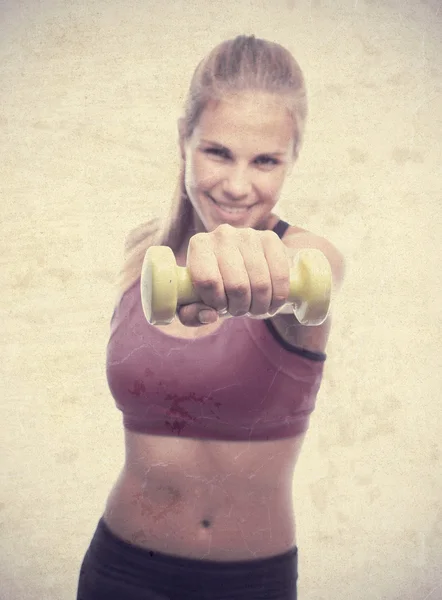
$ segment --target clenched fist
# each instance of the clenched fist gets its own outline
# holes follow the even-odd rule
[[[261,231],[250,228],[236,228],[224,223],[212,232],[195,234],[189,241],[186,266],[189,270],[193,286],[202,299],[202,303],[196,303],[180,307],[177,313],[179,319],[185,326],[199,326],[203,323],[212,323],[218,320],[218,312],[227,311],[230,316],[242,316],[248,314],[252,317],[275,314],[288,302],[290,279],[290,256],[287,248],[275,232],[269,230]],[[207,311],[202,319],[198,316],[202,310]]]

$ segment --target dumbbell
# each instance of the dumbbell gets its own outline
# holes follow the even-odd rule
[[[175,257],[171,248],[164,246],[151,246],[146,252],[142,266],[140,286],[143,312],[148,322],[155,325],[165,325],[172,322],[179,307],[202,301],[192,284],[189,269],[185,267],[177,266]],[[304,325],[320,325],[326,319],[330,306],[332,282],[332,276],[330,264],[324,254],[317,249],[306,248],[301,250],[296,254],[290,272],[290,290],[287,304],[291,304],[297,320]]]

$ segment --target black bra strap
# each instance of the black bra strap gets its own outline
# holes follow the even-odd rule
[[[290,226],[289,223],[286,222],[282,220],[279,220],[275,227],[273,229],[274,233],[275,231],[281,240],[286,231]]]
[[[294,346],[290,344],[283,338],[275,327],[271,319],[265,319],[264,322],[267,327],[272,335],[276,340],[281,345],[288,351],[302,356],[313,361],[320,362],[325,362],[328,356],[324,353],[319,351],[313,351]]]

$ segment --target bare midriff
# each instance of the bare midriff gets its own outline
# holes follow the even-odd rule
[[[135,546],[183,557],[221,561],[250,560],[278,555],[292,549],[296,542],[293,496],[293,473],[305,435],[274,441],[250,442],[212,441],[149,435],[125,430],[126,457],[124,466],[108,498],[103,519],[114,534]]]

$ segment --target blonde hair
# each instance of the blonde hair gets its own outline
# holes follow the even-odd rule
[[[220,100],[227,94],[249,91],[261,91],[278,95],[287,99],[287,105],[294,124],[294,140],[293,155],[296,160],[302,142],[307,111],[307,102],[304,78],[301,69],[289,51],[279,44],[256,38],[252,36],[240,36],[223,42],[214,48],[198,65],[193,75],[184,108],[184,114],[180,122],[180,134],[185,140],[190,138],[208,102]],[[185,167],[182,157],[177,185],[168,213],[164,219],[154,219],[130,232],[126,241],[124,265],[120,273],[118,286],[120,295],[140,277],[142,263],[148,246],[159,245],[169,246],[175,253],[179,250],[189,232],[192,222],[193,208],[186,191],[184,177]]]

